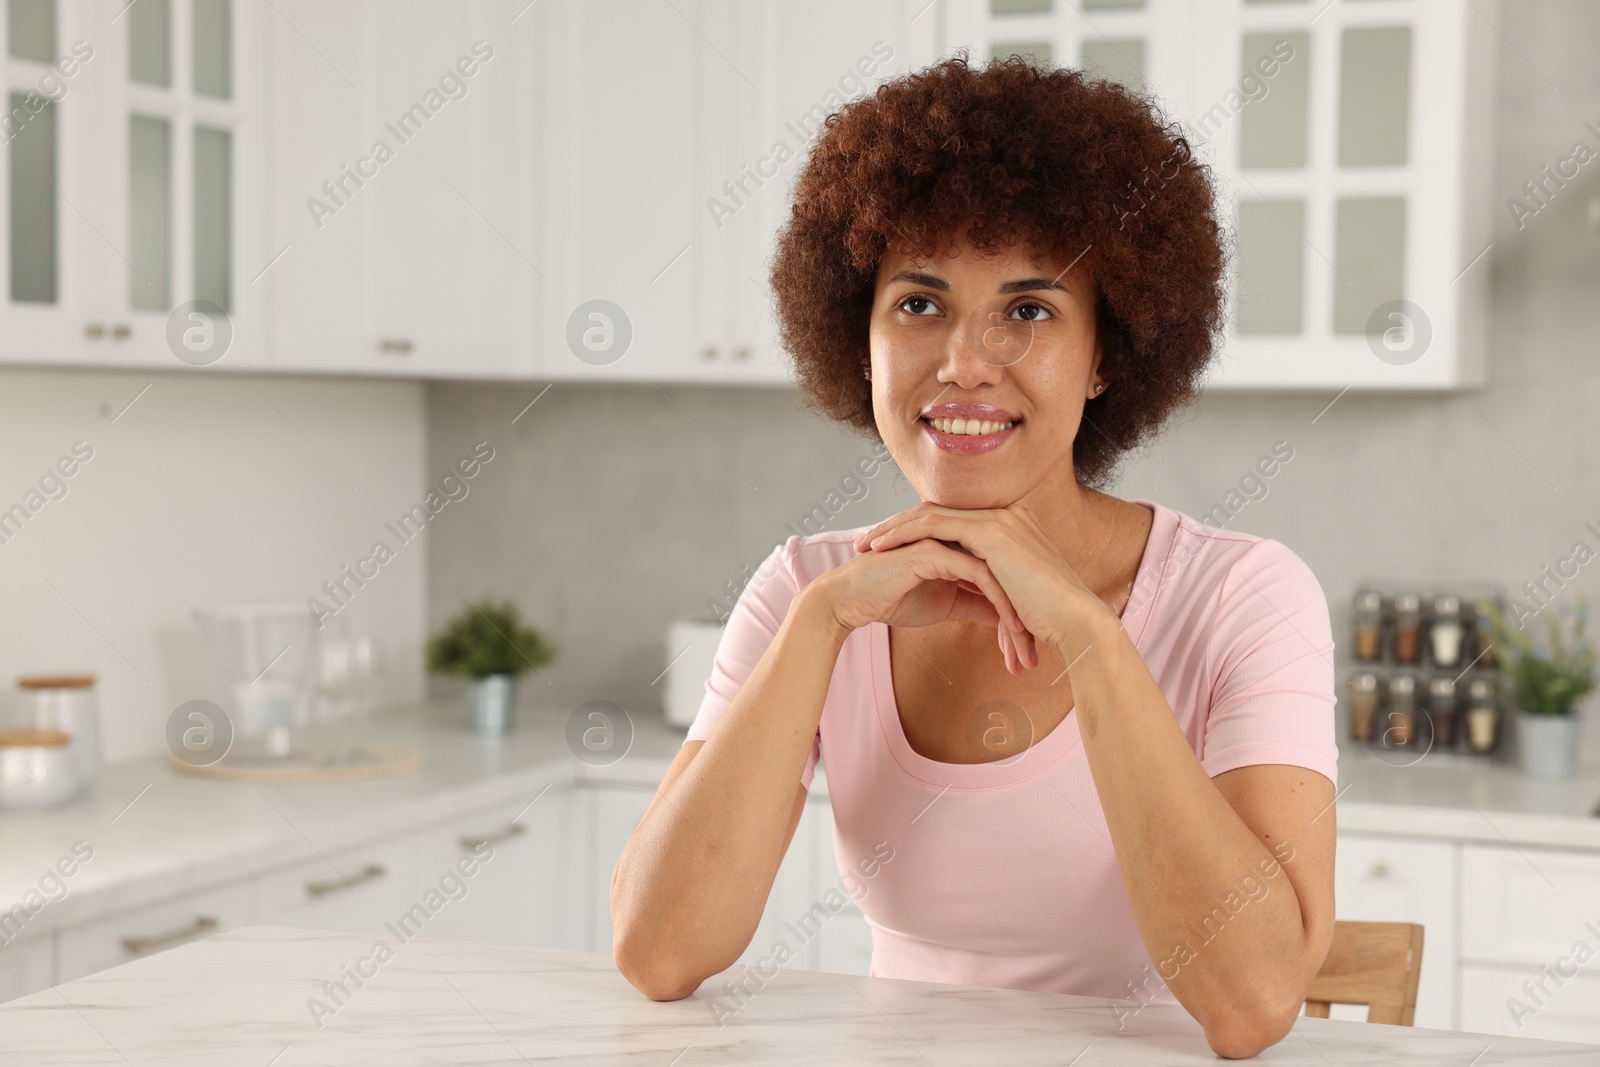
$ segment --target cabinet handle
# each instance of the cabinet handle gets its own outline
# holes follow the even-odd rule
[[[140,955],[218,928],[218,919],[208,916],[199,916],[191,923],[184,927],[163,934],[141,937],[126,937],[122,939],[121,945],[128,954]]]
[[[88,339],[93,340],[99,340],[105,335],[105,328],[103,324],[97,323],[90,323],[85,326],[85,334]]]
[[[384,338],[379,341],[379,352],[399,354],[409,354],[413,348],[413,343],[410,339],[402,338]]]
[[[1370,874],[1374,878],[1387,878],[1390,873],[1390,868],[1387,862],[1382,860],[1378,860],[1372,866]]]
[[[319,897],[361,884],[381,877],[386,874],[386,869],[380,864],[370,864],[352,877],[335,880],[307,882],[305,888],[306,893],[313,897]]]
[[[114,340],[125,340],[132,336],[132,331],[131,326],[125,324],[115,324],[112,329],[112,335]]]
[[[469,851],[473,851],[485,844],[496,844],[515,836],[523,834],[525,829],[519,824],[510,822],[504,829],[499,832],[479,837],[463,836],[459,842],[462,849]]]
[[[737,361],[747,362],[750,357],[750,350],[748,346],[740,346],[734,350],[734,359]]]
[[[706,361],[712,361],[716,359],[717,353],[717,347],[709,345],[703,348],[702,353],[702,358]]]

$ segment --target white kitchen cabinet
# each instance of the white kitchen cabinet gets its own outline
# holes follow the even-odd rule
[[[583,949],[606,953],[612,952],[612,925],[609,903],[610,884],[620,854],[646,811],[654,794],[654,787],[633,783],[587,783],[579,790],[585,809],[584,832],[576,857],[587,891]]]
[[[707,345],[738,381],[790,382],[790,363],[779,342],[768,277],[778,229],[788,220],[793,186],[826,115],[838,110],[846,101],[866,97],[881,83],[933,62],[937,49],[939,15],[923,0],[892,0],[868,5],[849,0],[827,0],[802,6],[775,0],[726,4],[727,19],[738,45],[731,62],[711,69],[721,73],[720,106],[727,108],[728,135],[705,146],[704,211],[715,218],[713,255],[706,263],[703,303],[707,310]]]
[[[787,217],[788,193],[823,116],[885,79],[933,58],[937,17],[912,0],[866,5],[843,0],[814,4],[712,0],[643,7],[620,0],[603,0],[551,10],[559,51],[550,68],[566,91],[549,114],[558,150],[549,153],[552,256],[562,266],[541,336],[546,376],[603,381],[789,382],[792,377],[773,328],[767,277],[774,233]],[[608,361],[606,352],[576,354],[568,334],[600,319],[568,326],[575,309],[599,298],[621,307],[633,336],[625,355]],[[650,84],[649,107],[640,106],[638,85]]]
[[[1462,875],[1463,897],[1462,956],[1468,960],[1505,964],[1550,965],[1573,952],[1575,942],[1586,941],[1594,954],[1600,955],[1600,855],[1559,850],[1471,843],[1464,846]]]
[[[552,272],[539,342],[543,376],[559,379],[620,380],[714,380],[725,373],[717,360],[702,358],[702,342],[714,329],[697,300],[707,263],[721,251],[702,201],[712,176],[703,148],[722,126],[721,70],[742,58],[727,55],[732,42],[721,21],[708,17],[713,5],[697,0],[668,4],[638,4],[628,0],[585,0],[551,5],[548,12],[553,53],[547,67],[549,142],[541,157],[547,171],[545,208]]]
[[[11,7],[6,61],[9,91],[5,299],[0,302],[0,357],[3,361],[181,369],[195,364],[247,369],[265,360],[265,301],[249,279],[261,263],[264,72],[259,43],[266,6],[257,0],[155,0],[135,6],[112,0],[45,0]],[[210,301],[221,313],[184,307],[193,300]]]
[[[534,327],[551,271],[540,233],[543,134],[540,106],[546,34],[544,9],[504,0],[443,4],[421,0],[326,5],[285,0],[273,29],[273,250],[282,257],[269,271],[274,297],[273,365],[276,369],[434,377],[528,378],[534,373]]]
[[[0,1004],[32,993],[50,986],[53,980],[54,948],[54,935],[48,934],[10,941],[0,947]]]
[[[1572,975],[1573,964],[1562,964],[1569,976],[1554,976],[1534,966],[1492,966],[1485,964],[1465,964],[1462,969],[1462,1029],[1472,1032],[1600,1044],[1600,969],[1592,963]],[[1592,949],[1600,949],[1594,936],[1587,938]],[[1551,969],[1562,960],[1558,957],[1547,962]]]
[[[1380,3],[1261,3],[1250,0],[954,0],[949,6],[945,52],[966,46],[975,60],[1018,53],[1098,73],[1154,95],[1212,169],[1222,212],[1237,232],[1237,288],[1230,307],[1231,329],[1221,365],[1208,387],[1230,389],[1442,389],[1486,381],[1488,251],[1492,207],[1490,137],[1480,118],[1492,102],[1497,4],[1461,4],[1448,0],[1386,0]],[[1160,196],[1159,176],[1147,195]]]
[[[1424,927],[1423,959],[1415,1019],[1416,1026],[1451,1030],[1459,1025],[1455,1015],[1456,991],[1456,844],[1341,832],[1337,842],[1335,880],[1335,915],[1341,920],[1421,923]],[[1358,1006],[1334,1005],[1331,1017],[1364,1021],[1367,1009]]]
[[[826,797],[808,799],[792,840],[778,870],[761,919],[748,947],[738,961],[754,966],[765,960],[767,968],[772,965],[781,943],[793,958],[786,966],[798,969],[816,969],[815,939],[804,939],[800,922],[816,902],[819,865],[818,828],[825,825],[831,828],[831,815]]]
[[[583,840],[582,825],[576,820],[580,797],[578,791],[563,783],[517,802],[461,818],[422,835],[420,868],[438,878],[465,856],[474,858],[475,874],[460,879],[465,891],[429,923],[428,936],[578,950],[584,948],[586,894],[580,866],[572,861]],[[487,842],[488,859],[478,860]]]
[[[251,882],[243,880],[196,892],[59,931],[57,935],[57,961],[55,982],[64,982],[182,944],[190,940],[251,922],[254,916]]]
[[[264,924],[385,934],[387,922],[395,924],[407,936],[426,929],[431,916],[423,898],[438,878],[435,870],[419,868],[416,837],[408,835],[302,862],[261,876],[257,881],[257,920]],[[411,916],[403,927],[399,923],[404,916]],[[421,904],[421,914],[412,910]]]

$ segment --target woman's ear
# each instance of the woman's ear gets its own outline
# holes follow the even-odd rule
[[[1093,399],[1103,393],[1105,389],[1109,387],[1109,382],[1101,377],[1100,370],[1103,360],[1103,350],[1099,335],[1098,329],[1086,388],[1086,399]]]

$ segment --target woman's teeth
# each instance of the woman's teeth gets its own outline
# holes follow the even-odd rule
[[[934,418],[926,420],[940,432],[978,436],[1009,430],[1015,424],[1010,421],[1003,422],[988,420],[953,418]]]

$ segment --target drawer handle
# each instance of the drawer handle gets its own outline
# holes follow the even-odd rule
[[[312,897],[320,897],[379,878],[386,874],[386,868],[378,864],[370,864],[353,876],[336,880],[306,882],[305,892]]]
[[[1373,864],[1370,873],[1372,878],[1387,878],[1391,870],[1387,862],[1380,859]]]
[[[131,326],[124,324],[115,324],[112,329],[112,335],[114,340],[125,340],[132,336],[132,331]]]
[[[213,930],[218,927],[218,919],[208,916],[199,916],[193,922],[182,928],[163,934],[144,937],[123,937],[121,944],[125,951],[132,955],[140,955],[151,951]]]
[[[380,352],[388,353],[407,354],[412,351],[413,343],[410,339],[402,338],[382,338],[379,343]]]
[[[91,340],[97,340],[102,338],[106,332],[104,325],[97,323],[90,323],[85,326],[85,333],[87,338]]]
[[[473,837],[465,836],[460,839],[460,845],[464,850],[473,851],[485,844],[497,844],[512,837],[523,834],[525,829],[519,824],[510,822],[503,830],[496,833],[480,837]]]

